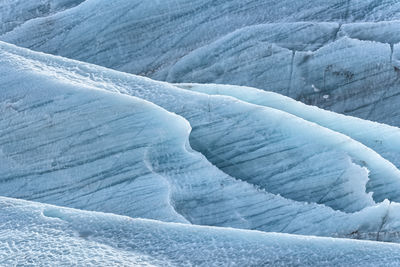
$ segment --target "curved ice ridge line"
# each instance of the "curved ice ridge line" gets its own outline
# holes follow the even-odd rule
[[[345,135],[360,142],[374,150],[391,162],[398,168],[400,167],[400,128],[381,123],[375,122],[337,113],[319,108],[315,106],[307,105],[301,102],[280,94],[251,87],[233,85],[211,84],[183,83],[174,85],[186,90],[194,91],[214,95],[225,95],[233,97],[252,104],[270,107],[284,111],[337,132],[343,133]]]
[[[223,210],[216,210],[219,219],[225,213],[234,211],[233,207],[237,208],[236,221],[213,221],[214,217],[206,218],[197,217],[196,224],[206,224],[273,231],[281,231],[299,233],[308,233],[322,235],[347,235],[356,231],[364,238],[371,238],[369,233],[392,232],[387,235],[383,235],[385,240],[396,240],[398,231],[394,223],[397,212],[388,201],[366,208],[359,212],[351,213],[346,213],[335,211],[325,206],[292,201],[266,192],[262,190],[256,191],[253,184],[238,183],[230,177],[215,169],[215,172],[222,176],[221,180],[216,180],[216,187],[209,188],[225,188],[230,189],[224,193],[217,192],[217,194],[225,197],[225,206]],[[153,99],[146,94],[159,92],[163,91],[181,93],[186,91],[164,83],[152,81],[146,78],[142,78],[75,61],[33,52],[0,42],[0,46],[4,55],[3,60],[10,60],[10,66],[15,65],[14,72],[34,73],[45,79],[53,79],[86,88],[95,88],[101,92],[105,90],[122,93],[121,97],[126,98],[127,90],[139,90],[135,93],[150,100],[162,100],[164,96],[168,99],[171,95],[155,95]],[[175,201],[180,201],[177,210],[192,221],[197,216],[192,209],[204,204],[195,201],[193,208],[189,202],[197,190],[193,191],[172,187],[175,191]],[[198,93],[191,93],[190,97],[213,99],[212,105],[212,109],[218,108],[218,103],[223,104],[223,100],[233,104],[232,97],[211,97]],[[179,178],[182,186],[189,186],[193,182],[193,178],[184,174],[176,176],[172,173],[171,178]],[[169,172],[165,168],[163,160],[159,159],[160,169]],[[237,203],[238,199],[251,198],[247,203]],[[179,146],[187,149],[188,144],[186,139]],[[185,127],[185,138],[186,138],[189,130],[188,123]],[[276,225],[267,220],[277,220],[281,223]],[[359,224],[368,216],[368,224]],[[208,201],[207,206],[217,199],[204,199]],[[318,220],[319,229],[315,229],[314,221]],[[300,226],[299,222],[308,222],[308,225]],[[392,211],[387,217],[389,206]],[[189,212],[195,217],[187,217]],[[290,114],[285,117],[295,117]],[[236,191],[235,195],[228,194]],[[383,223],[384,217],[388,218]],[[214,99],[220,100],[215,103]],[[196,181],[201,184],[202,180]],[[259,210],[254,210],[255,206]]]
[[[122,82],[124,78],[121,78],[126,76],[127,75],[123,75],[116,79],[114,78],[110,78],[114,81],[116,81],[118,82],[114,84],[113,87],[110,88],[109,85],[105,85],[108,87],[104,89],[111,90],[109,89],[120,91],[120,92],[125,93],[124,88],[124,87],[127,88],[126,86],[127,86],[126,82]],[[392,168],[395,173],[397,169],[395,167],[388,162],[384,164],[385,166],[388,165],[388,167],[391,166],[389,169]],[[93,76],[94,77],[89,77],[89,79],[85,81],[91,83],[95,82],[96,78]],[[73,73],[68,73],[68,72],[62,75],[66,75],[73,80],[79,77],[69,76]],[[51,63],[47,58],[46,62],[47,66],[50,66],[56,62]],[[37,58],[40,54],[36,53],[31,55],[33,58]],[[110,79],[105,76],[101,79]],[[102,85],[101,83],[96,85],[99,85],[97,86],[104,86],[104,84]],[[72,75],[74,75],[79,74],[73,70],[75,74]],[[364,160],[367,162],[370,160],[366,159]],[[55,66],[57,70],[57,62]],[[86,78],[87,76],[87,74],[83,74],[85,75]],[[140,97],[140,94],[137,95]],[[88,72],[90,73],[89,69]],[[82,77],[78,78],[81,79]],[[28,65],[30,64],[28,63],[27,63]],[[49,70],[50,69],[46,70],[49,71]],[[120,85],[117,84],[120,83]],[[152,98],[148,99],[151,100],[151,99]],[[120,75],[122,74],[117,74]]]

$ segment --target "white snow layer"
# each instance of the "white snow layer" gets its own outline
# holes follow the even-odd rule
[[[367,266],[398,266],[400,262],[400,245],[377,242],[302,236],[274,233],[270,233],[169,223],[127,217],[109,214],[76,210],[14,199],[0,197],[0,265],[5,266],[32,265],[37,266],[196,266]]]
[[[34,52],[0,42],[1,105],[2,117],[0,128],[1,195],[22,198],[77,208],[117,213],[125,215],[170,221],[271,231],[329,236],[340,236],[389,241],[398,241],[400,207],[395,203],[383,202],[376,205],[370,196],[396,200],[400,173],[395,166],[364,145],[346,136],[277,109],[246,103],[230,97],[212,96],[180,89],[172,85],[79,62]],[[188,140],[189,132],[191,144],[206,155],[209,160],[232,176],[227,175],[208,162],[205,157],[191,149]],[[191,133],[187,121],[144,100],[153,102],[186,118],[193,128]],[[371,182],[370,193],[365,192],[368,178]]]
[[[223,0],[179,0],[153,1],[125,0],[105,1],[99,0],[73,1],[2,1],[7,8],[0,11],[0,16],[7,22],[9,17],[18,16],[23,21],[0,32],[0,40],[49,53],[56,54],[170,82],[225,83],[250,86],[280,93],[302,101],[338,112],[394,125],[400,127],[400,110],[396,107],[400,100],[400,59],[398,55],[400,3],[392,0],[377,1],[371,0],[334,0],[324,1],[258,0],[231,1]],[[53,8],[54,12],[48,12],[46,7],[27,10],[26,6],[37,6],[39,2],[52,6],[60,2],[60,8]]]

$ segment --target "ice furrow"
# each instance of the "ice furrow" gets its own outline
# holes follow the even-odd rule
[[[392,162],[395,166],[400,167],[400,152],[398,143],[400,139],[400,130],[399,128],[377,123],[339,114],[313,107],[275,93],[247,87],[220,85],[213,84],[209,85],[201,84],[176,84],[180,87],[189,90],[215,95],[226,95],[234,97],[250,103],[282,110],[302,118],[346,135],[362,143],[376,151],[385,158]],[[395,190],[389,190],[393,188],[385,182],[371,179],[367,186],[370,190],[374,192],[374,198],[382,200],[388,196],[388,192],[392,191],[392,197],[396,197]],[[379,197],[378,188],[387,187],[385,197]],[[395,179],[393,184],[398,184],[397,179]],[[394,188],[400,187],[398,185]]]
[[[317,201],[322,198],[318,193],[311,199],[301,197],[306,195],[303,190],[307,190],[312,196],[315,189],[306,178],[314,171],[316,176],[323,177],[325,182],[333,183],[343,169],[348,169],[343,181],[359,184],[350,188],[343,183],[340,190],[355,190],[344,199],[338,199],[336,204],[331,204],[334,208],[346,210],[351,206],[353,210],[360,209],[373,203],[370,195],[365,192],[365,185],[368,180],[368,173],[365,169],[358,167],[352,162],[366,162],[370,171],[369,180],[383,179],[388,183],[396,183],[398,171],[394,166],[382,159],[378,155],[350,139],[341,136],[330,138],[337,134],[315,126],[274,109],[267,109],[238,102],[232,99],[219,97],[209,97],[202,95],[189,93],[168,85],[152,82],[116,72],[107,76],[106,72],[100,70],[99,74],[93,69],[90,75],[81,76],[79,72],[70,71],[66,68],[57,65],[57,60],[50,62],[47,58],[45,65],[40,59],[40,55],[36,54],[31,58],[24,56],[22,50],[15,50],[12,57],[23,61],[25,66],[33,65],[37,68],[45,68],[44,76],[54,72],[60,77],[71,79],[79,83],[83,82],[98,86],[112,91],[119,90],[123,93],[128,93],[153,102],[188,119],[193,126],[192,137],[194,148],[203,152],[210,151],[221,159],[223,163],[229,162],[237,168],[246,171],[239,173],[226,171],[235,177],[245,181],[253,178],[257,185],[267,185],[270,174],[280,172],[279,179],[271,179],[271,183],[281,180],[283,185],[286,178],[291,180],[296,176],[299,187],[286,187],[285,191],[280,191],[280,186],[268,187],[268,191],[301,201]],[[252,153],[247,153],[239,147],[232,146],[224,148],[224,143],[234,144],[244,138],[248,138],[250,132],[254,139],[249,141],[244,147],[250,147],[255,144],[265,143],[265,148],[256,150]],[[318,164],[312,164],[308,161],[302,162],[308,152],[312,154],[318,151],[325,152],[319,156],[314,157]],[[285,153],[273,154],[274,150],[281,151],[284,143],[291,144],[298,149]],[[293,171],[284,174],[292,160],[299,163]],[[231,153],[243,154],[243,158],[237,157],[230,162]],[[381,192],[374,195],[377,199],[386,198],[385,193]],[[308,134],[298,135],[299,129],[307,129]],[[282,140],[273,146],[268,140]],[[242,114],[251,114],[251,119],[244,119]],[[81,64],[81,69],[93,67]],[[281,124],[281,120],[287,120],[286,124]],[[321,173],[321,169],[330,171]],[[308,149],[302,149],[305,144]],[[219,162],[213,162],[217,167]],[[219,123],[209,124],[214,121]],[[204,116],[204,112],[209,115]],[[217,148],[221,145],[222,149]],[[358,148],[354,150],[353,146]]]
[[[390,165],[371,150],[350,139],[278,110],[247,104],[231,98],[194,93],[170,85],[88,64],[43,54],[1,43],[0,72],[5,86],[1,86],[1,128],[8,128],[8,117],[19,129],[2,137],[8,144],[0,146],[1,178],[20,173],[33,174],[20,179],[2,180],[1,195],[17,197],[43,194],[39,201],[74,207],[163,220],[279,232],[288,221],[293,222],[285,228],[285,232],[329,236],[348,236],[356,230],[365,238],[375,237],[388,206],[388,201],[376,205],[364,188],[368,178],[366,170],[349,161],[341,161],[340,157],[356,160],[359,156],[350,147],[358,148],[372,158],[385,166]],[[188,136],[191,130],[187,121],[154,105],[130,95],[150,100],[187,118],[194,126],[191,135],[200,137],[196,146],[213,150],[212,144],[240,142],[252,135],[268,144],[268,136],[272,136],[273,148],[279,149],[280,140],[285,140],[297,148],[292,158],[301,165],[304,145],[315,150],[319,168],[314,170],[307,162],[301,167],[320,178],[319,172],[329,165],[354,173],[343,181],[332,196],[325,204],[350,213],[335,211],[326,206],[303,202],[301,192],[319,190],[302,175],[296,174],[281,178],[292,179],[294,186],[285,193],[286,199],[277,195],[278,188],[270,187],[263,191],[258,184],[249,183],[249,176],[231,177],[210,164],[205,157],[190,148]],[[397,241],[398,226],[390,218],[382,231],[387,241]],[[267,179],[266,173],[285,166],[284,160],[277,167],[260,159],[258,165],[266,171],[256,170]],[[56,173],[49,171],[64,163],[87,160],[87,164],[80,164],[72,168],[62,168]],[[244,160],[240,166],[245,176],[252,172]],[[30,111],[17,112],[28,107],[34,107],[39,101],[48,103]],[[323,176],[327,183],[336,181],[339,174]],[[32,150],[26,149],[46,141],[52,144]],[[327,159],[320,157],[320,152],[332,153],[336,156]],[[322,193],[307,201],[317,202],[326,192]],[[10,99],[21,99],[13,104],[14,108],[9,108]],[[127,172],[118,170],[130,164],[132,168]],[[229,150],[223,149],[218,153],[223,158]],[[103,154],[104,158],[99,161],[89,160]],[[83,142],[95,136],[99,137],[97,141]],[[384,174],[396,176],[397,169]],[[303,136],[298,134],[300,129],[308,129]],[[328,147],[326,141],[331,139],[335,142]],[[131,150],[118,150],[124,147],[135,147]],[[294,128],[281,128],[294,123]],[[83,145],[71,147],[75,141]],[[26,122],[30,127],[18,127]],[[72,132],[84,132],[75,137]],[[111,151],[121,151],[108,157]],[[396,216],[397,208],[390,211]],[[263,159],[262,154],[252,156]],[[16,155],[15,150],[24,151]],[[288,124],[280,124],[287,119]],[[43,175],[33,175],[39,171]],[[57,191],[64,186],[65,191]],[[351,144],[348,148],[342,144]]]
[[[168,1],[152,6],[136,6],[137,2],[119,0],[119,5],[94,1],[83,3],[72,11],[41,19],[2,36],[2,40],[38,50],[78,59],[133,73],[145,74],[154,78],[175,82],[225,83],[250,86],[285,94],[298,100],[335,111],[398,126],[400,115],[395,107],[397,97],[386,100],[374,108],[374,95],[391,90],[393,96],[399,90],[398,67],[393,59],[394,47],[399,41],[398,26],[399,22],[396,13],[400,6],[389,2],[332,1],[317,4],[310,1],[292,9],[278,8],[285,3],[269,1],[239,5],[234,1],[202,2],[190,5],[184,0],[179,2],[180,10],[170,9]],[[97,25],[105,17],[109,17],[104,27],[91,27],[94,31],[90,33],[84,25]],[[238,23],[223,23],[233,15],[239,16]],[[279,9],[283,14],[274,14],[271,5]],[[391,52],[386,51],[382,44],[391,44]],[[268,15],[257,14],[268,6]],[[90,12],[95,4],[98,15]],[[305,6],[311,7],[312,12],[305,12]],[[171,41],[171,31],[177,37]],[[298,51],[293,62],[293,51]],[[344,58],[348,60],[346,64],[341,63]],[[388,59],[382,59],[387,52]],[[381,17],[384,12],[387,16]],[[249,16],[250,9],[253,13]],[[367,109],[362,106],[372,107]]]

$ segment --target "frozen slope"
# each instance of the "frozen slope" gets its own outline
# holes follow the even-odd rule
[[[232,98],[217,96],[209,96],[180,89],[165,83],[161,83],[130,75],[107,70],[82,63],[78,63],[33,53],[3,44],[5,55],[21,62],[15,72],[20,72],[21,67],[30,70],[44,69],[42,75],[52,77],[56,75],[76,82],[90,85],[139,97],[161,106],[186,118],[193,128],[190,138],[191,144],[196,150],[200,151],[214,164],[234,177],[258,186],[270,192],[296,200],[322,203],[340,210],[355,211],[371,204],[372,198],[366,193],[365,185],[368,181],[367,192],[373,192],[374,200],[381,201],[387,198],[394,201],[398,200],[399,180],[399,170],[393,165],[368,148],[342,134],[337,133],[276,109],[241,102]]]
[[[121,0],[115,1],[87,0],[74,7],[46,17],[29,20],[21,26],[0,36],[2,40],[33,49],[93,63],[116,69],[171,82],[190,82],[225,83],[250,86],[280,93],[302,101],[338,112],[386,123],[400,127],[400,114],[395,105],[400,101],[398,36],[400,3],[391,0],[379,1],[340,0],[320,1],[305,0],[293,2],[288,0],[282,1],[269,0],[253,1],[202,0],[196,2],[184,0],[150,2]],[[24,18],[26,4],[18,3],[13,7],[14,16]],[[37,1],[23,1],[31,4]]]
[[[45,0],[37,1],[15,0],[0,0],[0,33],[3,33],[11,31],[19,26],[32,19],[44,17],[48,16],[75,6],[79,4],[85,0]]]
[[[120,214],[175,221],[186,221],[173,210],[170,198],[169,182],[162,176],[155,173],[147,161],[149,157],[168,157],[163,153],[159,153],[156,148],[161,142],[172,154],[176,146],[184,153],[184,145],[190,128],[184,120],[142,100],[99,90],[97,88],[71,82],[61,77],[41,75],[41,70],[30,72],[13,67],[16,63],[2,51],[0,62],[0,103],[1,121],[0,152],[1,166],[0,171],[1,195],[23,198],[80,208],[105,211]],[[145,208],[151,202],[152,208]],[[182,161],[190,166],[189,161]]]
[[[321,109],[317,107],[306,105],[300,102],[279,94],[254,88],[228,85],[208,84],[174,84],[183,89],[215,95],[224,95],[231,96],[246,102],[254,104],[273,108],[281,110],[302,118],[306,120],[344,134],[362,143],[371,148],[398,167],[400,167],[400,129],[396,127],[344,115]]]
[[[258,266],[350,266],[398,266],[400,262],[400,245],[377,242],[299,236],[283,234],[210,227],[204,227],[130,218],[116,215],[76,210],[0,197],[0,262],[1,266],[22,265],[51,265],[117,266]]]
[[[0,195],[27,199],[90,210],[107,211],[131,216],[208,225],[327,236],[343,236],[396,242],[400,226],[396,224],[399,205],[385,201],[376,206],[364,187],[368,177],[367,169],[351,162],[362,154],[372,169],[377,167],[375,179],[384,183],[378,193],[386,192],[389,199],[397,189],[395,182],[398,170],[374,152],[349,138],[278,110],[255,106],[229,98],[190,92],[170,85],[88,64],[34,52],[1,43],[0,51],[1,95],[1,156]],[[228,176],[212,165],[199,153],[192,151],[188,143],[189,126],[185,120],[141,99],[127,95],[128,90],[133,95],[157,102],[189,118],[197,146],[205,148],[210,140],[220,140],[221,144],[214,143],[209,149],[222,156],[229,150],[239,154],[236,158],[242,161],[241,172],[232,172],[239,177]],[[285,177],[283,170],[280,177],[291,180],[292,188],[286,187],[285,198],[277,195],[280,187],[273,185],[285,182],[262,175],[255,181],[241,175],[251,171],[246,162],[255,162],[267,173],[277,167],[269,162],[274,157],[284,157],[278,145],[268,146],[269,142],[285,144],[292,147],[292,161],[299,161],[300,170]],[[250,133],[261,146],[257,152],[242,150],[252,145]],[[289,124],[271,123],[272,117],[281,120],[289,120]],[[303,157],[305,153],[315,153],[312,163]],[[253,112],[246,125],[240,124],[244,116],[249,116]],[[361,210],[347,213],[332,210],[329,206],[348,211]],[[286,161],[281,161],[278,168],[285,169]],[[274,139],[270,141],[269,131],[275,134]],[[277,151],[269,156],[267,148]],[[294,123],[296,131],[287,127]],[[304,201],[304,192],[311,197]],[[229,132],[233,125],[237,125],[235,130]],[[226,146],[226,150],[217,150],[222,146]],[[332,144],[324,144],[332,139]],[[315,149],[309,152],[305,148]]]
[[[227,35],[212,43],[193,51],[181,59],[170,69],[166,80],[170,81],[233,84],[251,86],[284,94],[308,104],[315,105],[338,112],[386,123],[396,126],[400,126],[400,115],[396,107],[400,99],[400,77],[399,62],[395,36],[400,23],[391,23],[391,28],[382,23],[368,24],[362,27],[363,23],[346,25],[334,24],[295,23],[293,24],[261,25],[244,28]],[[367,36],[365,32],[381,33]]]

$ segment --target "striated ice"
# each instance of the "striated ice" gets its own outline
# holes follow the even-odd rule
[[[72,7],[76,6],[85,0],[42,0],[38,1],[14,0],[0,0],[0,33],[3,33],[11,31],[28,21],[34,19],[48,16]]]
[[[0,70],[2,81],[1,107],[3,111],[1,145],[1,195],[22,198],[83,209],[112,212],[131,216],[200,224],[292,233],[398,241],[398,225],[387,219],[389,212],[394,219],[399,211],[397,204],[386,201],[376,204],[371,197],[396,200],[398,169],[371,149],[348,137],[280,110],[242,102],[231,97],[212,96],[181,89],[172,85],[79,62],[43,54],[0,43]],[[187,121],[146,101],[151,101],[186,118],[192,124],[192,133]],[[211,162],[226,172],[229,176],[209,163],[205,157],[191,149],[190,145],[203,152]],[[371,192],[366,193],[367,180],[376,181],[370,188]]]
[[[358,141],[371,148],[398,167],[400,167],[400,129],[396,127],[335,113],[330,111],[324,110],[314,106],[310,106],[273,92],[269,92],[254,88],[228,85],[206,84],[176,84],[179,88],[215,95],[228,95],[249,103],[278,109],[292,114],[325,127],[344,134]]]
[[[3,44],[11,57],[18,57],[24,67],[31,66],[32,71],[36,71],[37,66],[47,69],[41,75],[53,77],[54,73],[60,78],[67,78],[77,83],[83,83],[139,97],[150,101],[182,116],[188,120],[193,128],[190,137],[191,146],[200,151],[214,164],[230,175],[259,186],[271,192],[296,200],[323,203],[340,210],[354,211],[372,204],[371,196],[365,193],[365,186],[369,178],[377,187],[370,188],[376,200],[381,201],[386,198],[396,201],[398,197],[397,191],[400,172],[393,164],[385,160],[373,151],[348,137],[316,125],[282,111],[242,102],[231,98],[219,96],[209,96],[178,89],[170,85],[126,74],[110,71],[81,63],[75,68],[64,66],[77,63],[32,53]]]
[[[400,97],[400,3],[390,0],[330,0],[326,1],[254,0],[176,0],[154,1],[126,0],[0,0],[0,266],[37,265],[138,266],[399,266],[399,244],[380,243],[376,241],[400,243],[400,128]],[[343,238],[372,240],[376,242],[349,240]]]
[[[400,4],[392,1],[331,0],[327,1],[276,1],[272,0],[252,1],[219,1],[203,0],[199,1],[175,0],[151,2],[119,0],[111,1],[89,0],[78,5],[79,1],[61,1],[60,8],[44,16],[38,15],[32,16],[24,3],[35,6],[37,1],[17,1],[12,9],[0,11],[4,17],[20,14],[21,26],[2,32],[1,40],[37,50],[81,60],[116,69],[171,82],[194,82],[245,85],[280,93],[309,104],[362,118],[400,126],[400,114],[396,106],[399,101],[399,73],[400,65],[396,59],[400,16]],[[60,1],[48,0],[51,7]]]

